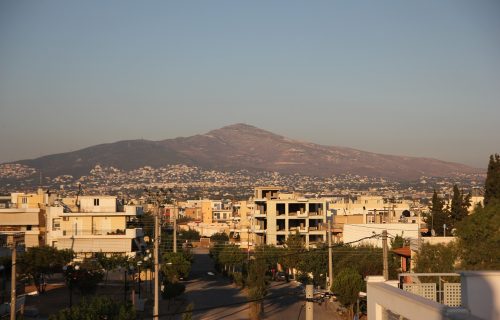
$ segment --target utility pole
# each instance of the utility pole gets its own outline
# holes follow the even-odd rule
[[[173,209],[173,252],[176,253],[177,251],[177,227],[176,223],[177,217],[177,210],[178,208],[176,203],[175,202]]]
[[[327,288],[326,288],[329,292],[332,285],[333,279],[332,255],[331,230],[331,221],[332,215],[328,220],[328,265],[329,271],[328,275]]]
[[[383,230],[382,232],[383,252],[383,275],[385,280],[388,280],[388,253],[387,234],[387,230]]]
[[[309,284],[307,285],[306,286],[306,320],[312,320],[314,319],[313,308],[314,304],[313,299],[313,285]]]
[[[159,259],[159,235],[160,237],[159,228],[159,223],[160,203],[160,199],[157,198],[156,201],[155,227],[154,252],[154,300],[153,319],[158,319],[159,317]]]
[[[16,320],[16,299],[17,295],[16,290],[16,266],[17,252],[16,243],[14,239],[12,246],[12,255],[11,286],[11,297],[10,316],[10,320]]]

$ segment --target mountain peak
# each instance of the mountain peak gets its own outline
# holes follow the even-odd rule
[[[199,135],[189,137],[165,140],[156,142],[139,140],[128,143],[120,142],[92,147],[64,154],[47,156],[36,159],[17,162],[41,170],[45,173],[53,176],[65,174],[80,175],[85,174],[97,164],[129,170],[147,165],[157,167],[172,164],[187,164],[207,168],[227,170],[238,169],[250,169],[319,176],[328,176],[347,173],[375,177],[386,177],[399,180],[414,179],[424,176],[450,176],[460,173],[477,173],[483,171],[456,163],[452,163],[431,159],[391,156],[332,146],[324,146],[290,139],[245,123],[236,123]]]

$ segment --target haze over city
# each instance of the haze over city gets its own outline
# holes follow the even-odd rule
[[[500,4],[496,1],[432,1],[409,3],[389,1],[355,3],[322,1],[311,2],[269,1],[150,2],[110,1],[61,2],[55,1],[1,1],[0,9],[0,163],[69,151],[101,143],[140,138],[159,140],[203,133],[230,124],[244,122],[291,138],[327,145],[345,146],[379,153],[431,157],[485,168],[487,157],[499,149],[500,90]]]

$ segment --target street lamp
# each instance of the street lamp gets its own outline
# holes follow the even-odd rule
[[[69,308],[72,308],[73,292],[74,279],[75,281],[76,279],[76,273],[80,268],[79,264],[74,266],[75,267],[69,266],[63,266],[63,270],[65,274],[66,278],[66,282],[67,282],[70,293]]]
[[[140,299],[141,297],[141,269],[142,261],[138,261],[137,263],[138,271],[138,295]]]
[[[1,302],[3,305],[5,299],[6,281],[5,269],[4,265],[0,265],[0,270],[2,273],[2,285],[0,294],[1,298]]]
[[[148,273],[149,269],[147,264],[149,259],[148,255],[143,258],[143,260],[145,264],[145,273],[146,289],[146,296],[148,296],[150,289],[148,293]],[[149,250],[148,248],[147,253]]]

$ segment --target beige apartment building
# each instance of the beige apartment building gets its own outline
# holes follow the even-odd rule
[[[3,236],[2,243],[11,244],[14,240],[14,235],[18,235],[15,238],[19,244],[23,244],[27,247],[39,246],[45,244],[45,217],[44,219],[46,205],[51,201],[52,197],[41,189],[34,193],[11,193],[9,201],[5,202],[0,210],[0,230]]]
[[[75,202],[77,210],[68,210],[70,207],[61,204],[47,208],[47,244],[62,249],[71,249],[80,256],[90,256],[96,252],[111,253],[119,253],[131,256],[144,248],[143,234],[142,229],[133,227],[132,223],[138,215],[144,214],[141,206],[118,206],[116,196],[82,196]]]
[[[291,194],[279,193],[280,189],[275,187],[256,187],[253,201],[255,205],[253,212],[251,224],[255,239],[256,244],[282,245],[291,234],[299,233],[303,239],[306,247],[314,246],[320,243],[324,243],[326,240],[327,199],[310,199],[304,198],[296,194]]]

